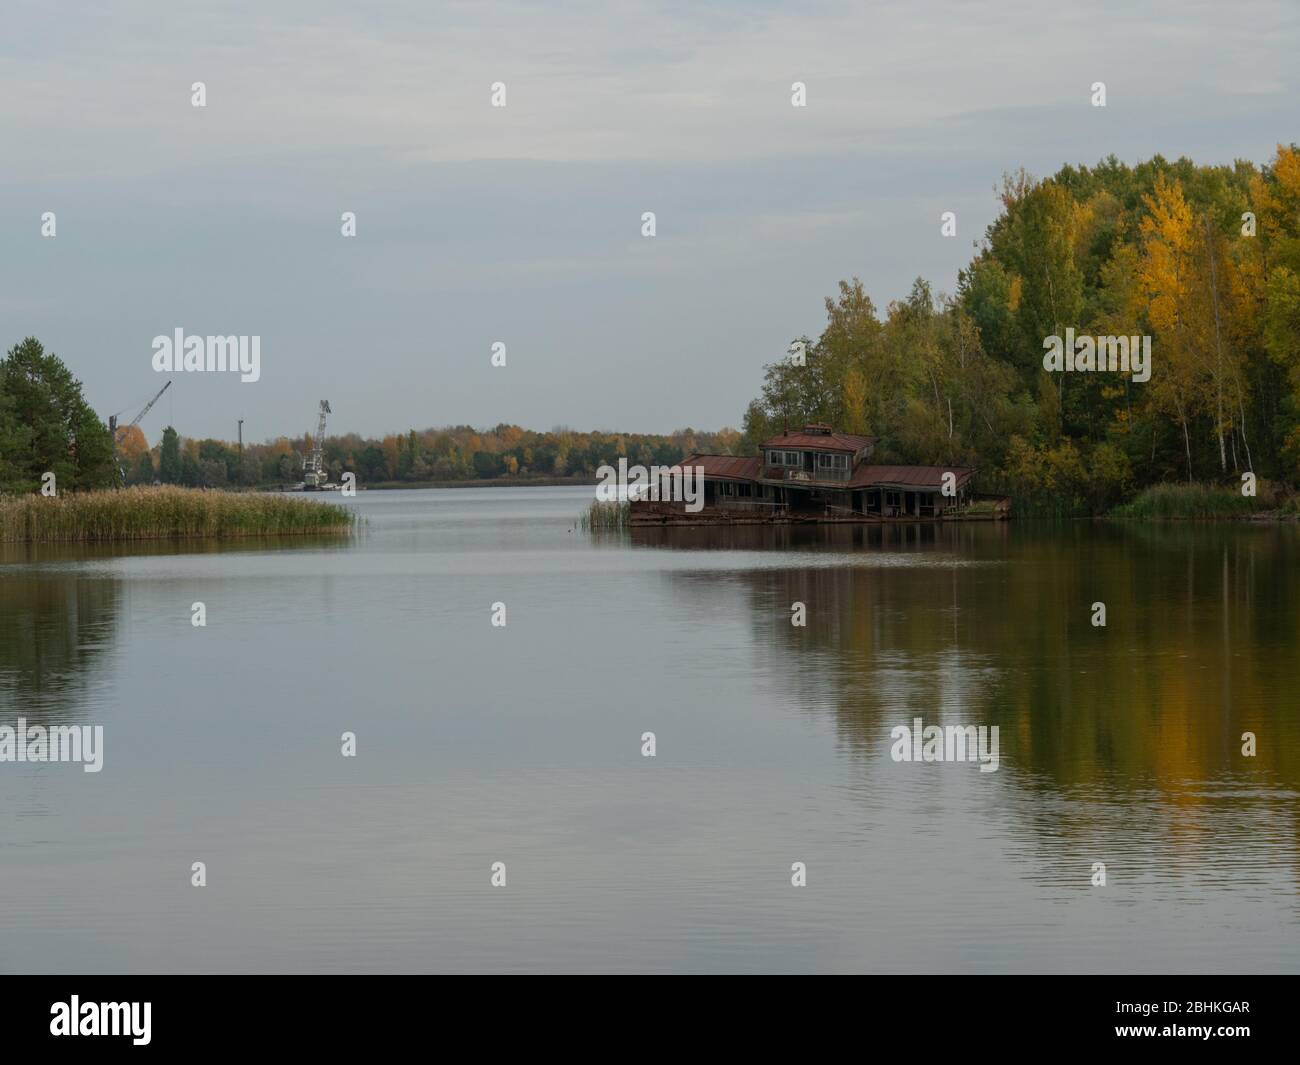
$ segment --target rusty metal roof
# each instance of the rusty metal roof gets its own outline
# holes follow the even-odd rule
[[[819,425],[810,425],[801,430],[790,430],[766,440],[762,446],[766,448],[808,448],[834,451],[855,452],[876,442],[877,438],[840,433],[835,431],[807,432],[808,429],[829,429]]]
[[[863,464],[855,471],[846,486],[850,488],[879,487],[930,488],[941,489],[944,473],[950,472],[956,474],[956,485],[959,489],[974,476],[975,469],[966,467],[946,466],[884,465]]]
[[[761,460],[757,457],[713,455],[700,455],[696,454],[685,459],[679,464],[684,468],[688,466],[703,467],[704,476],[716,478],[743,480],[757,480],[760,474]]]

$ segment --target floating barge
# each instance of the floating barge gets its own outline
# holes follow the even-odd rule
[[[764,442],[757,457],[693,454],[680,464],[703,472],[703,509],[690,513],[682,501],[639,499],[630,503],[629,518],[631,525],[749,525],[819,523],[873,523],[960,520],[1000,520],[1010,516],[1008,499],[982,500],[975,509],[974,467],[889,465],[870,462],[877,438],[840,433],[824,424],[810,424],[797,431],[788,430]]]

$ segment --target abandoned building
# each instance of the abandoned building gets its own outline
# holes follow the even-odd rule
[[[871,462],[876,438],[840,433],[826,424],[811,424],[797,430],[788,430],[763,442],[759,456],[750,457],[692,454],[680,466],[702,468],[704,481],[704,514],[723,512],[729,517],[748,512],[754,516],[856,520],[937,520],[958,514],[971,501],[974,469],[966,467],[883,465]],[[659,509],[661,505],[637,503],[636,508]]]

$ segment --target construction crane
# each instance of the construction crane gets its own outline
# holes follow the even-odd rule
[[[323,448],[326,431],[327,417],[332,411],[328,400],[320,400],[318,428],[313,441],[313,449],[304,464],[304,490],[320,490],[326,485],[327,475],[324,467]]]
[[[118,434],[118,418],[120,411],[115,414],[110,415],[108,423],[112,440],[114,465],[118,468],[119,477],[119,483],[125,483],[125,471],[117,460]],[[163,394],[171,386],[172,381],[168,380],[163,386],[144,406],[125,429],[135,428],[149,412]]]

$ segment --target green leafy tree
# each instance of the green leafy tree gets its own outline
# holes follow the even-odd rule
[[[169,426],[164,429],[161,444],[158,472],[159,480],[165,484],[180,484],[182,479],[182,467],[179,436],[173,427]]]
[[[239,480],[242,485],[256,485],[261,479],[261,465],[258,460],[253,454],[246,452],[243,457]]]
[[[127,475],[128,483],[134,485],[151,485],[155,478],[155,473],[152,455],[147,450],[140,453],[136,458]]]
[[[181,458],[181,472],[180,483],[187,487],[200,487],[203,483],[201,461],[196,455],[187,449],[182,451]]]

